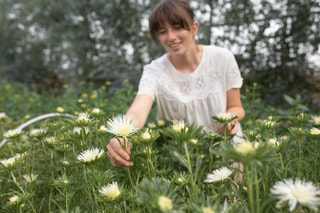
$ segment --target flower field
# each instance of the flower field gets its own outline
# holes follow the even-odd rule
[[[144,129],[137,130],[133,122],[122,116],[126,111],[134,97],[135,89],[125,81],[123,87],[115,91],[109,88],[110,82],[98,89],[81,81],[76,90],[65,85],[65,92],[60,96],[35,93],[22,86],[0,80],[0,192],[0,212],[153,212],[184,212],[197,213],[228,212],[249,212],[253,213],[268,212],[319,212],[320,200],[320,115],[301,105],[298,98],[285,97],[291,107],[287,109],[276,109],[271,106],[264,106],[260,101],[259,86],[254,85],[244,93],[242,98],[247,117],[241,122],[244,133],[243,143],[234,143],[231,136],[215,132],[207,132],[193,126],[188,126],[182,121],[168,121],[156,120],[154,108]],[[116,137],[120,142],[129,141],[133,144],[131,157],[134,167],[113,168],[106,153],[106,146],[110,139]],[[40,120],[22,128],[17,128],[35,117],[54,112],[54,116]],[[235,118],[222,114],[212,118],[226,125]]]

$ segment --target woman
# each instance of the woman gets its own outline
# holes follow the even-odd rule
[[[242,80],[239,69],[234,57],[228,50],[214,46],[208,46],[196,44],[195,37],[198,31],[199,25],[194,19],[194,14],[188,3],[184,0],[163,0],[154,9],[149,18],[149,29],[152,37],[156,44],[161,44],[167,53],[144,67],[143,75],[140,81],[138,93],[126,114],[126,116],[136,121],[139,128],[143,128],[154,101],[156,99],[158,116],[161,120],[183,120],[189,124],[193,123],[197,126],[203,126],[204,130],[211,131],[217,130],[219,126],[211,117],[215,115],[226,112],[232,113],[238,117],[227,130],[231,134],[241,134],[239,123],[245,116],[240,97],[240,88],[242,85]],[[115,139],[111,139],[109,144],[107,145],[108,155],[113,166],[134,166],[130,161],[130,148],[124,151],[121,144]]]

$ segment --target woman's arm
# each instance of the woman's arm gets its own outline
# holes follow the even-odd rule
[[[126,116],[132,120],[136,121],[137,123],[138,128],[143,128],[153,104],[153,100],[149,95],[145,95],[144,94],[140,95],[137,95],[128,111],[127,110]],[[124,166],[133,166],[133,163],[129,161],[130,159],[131,151],[130,153],[131,148],[131,144],[128,144],[127,149],[128,150],[124,151],[123,146],[124,141],[120,144],[117,139],[113,138],[113,140],[112,138],[107,146],[107,153],[113,166],[117,167]],[[128,143],[130,142],[125,142]]]
[[[242,104],[240,96],[240,88],[233,88],[227,91],[227,107],[226,111],[233,114],[237,116],[238,118],[234,120],[227,130],[227,131],[231,131],[232,134],[235,134],[238,130],[238,122],[242,120],[245,116],[245,112],[243,107]]]

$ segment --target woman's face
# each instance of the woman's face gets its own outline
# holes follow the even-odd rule
[[[195,45],[194,37],[198,29],[198,23],[196,22],[191,26],[191,30],[187,30],[183,28],[182,27],[182,26],[178,24],[174,25],[169,25],[171,24],[167,23],[161,27],[158,31],[158,38],[160,42],[164,48],[169,54],[173,56],[176,55],[182,55],[186,53],[191,47],[192,49],[192,45]]]

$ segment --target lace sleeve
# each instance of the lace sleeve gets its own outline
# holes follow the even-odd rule
[[[228,65],[227,64],[226,81],[226,89],[228,90],[232,88],[241,88],[243,82],[238,65],[234,56],[231,52],[229,52]]]

